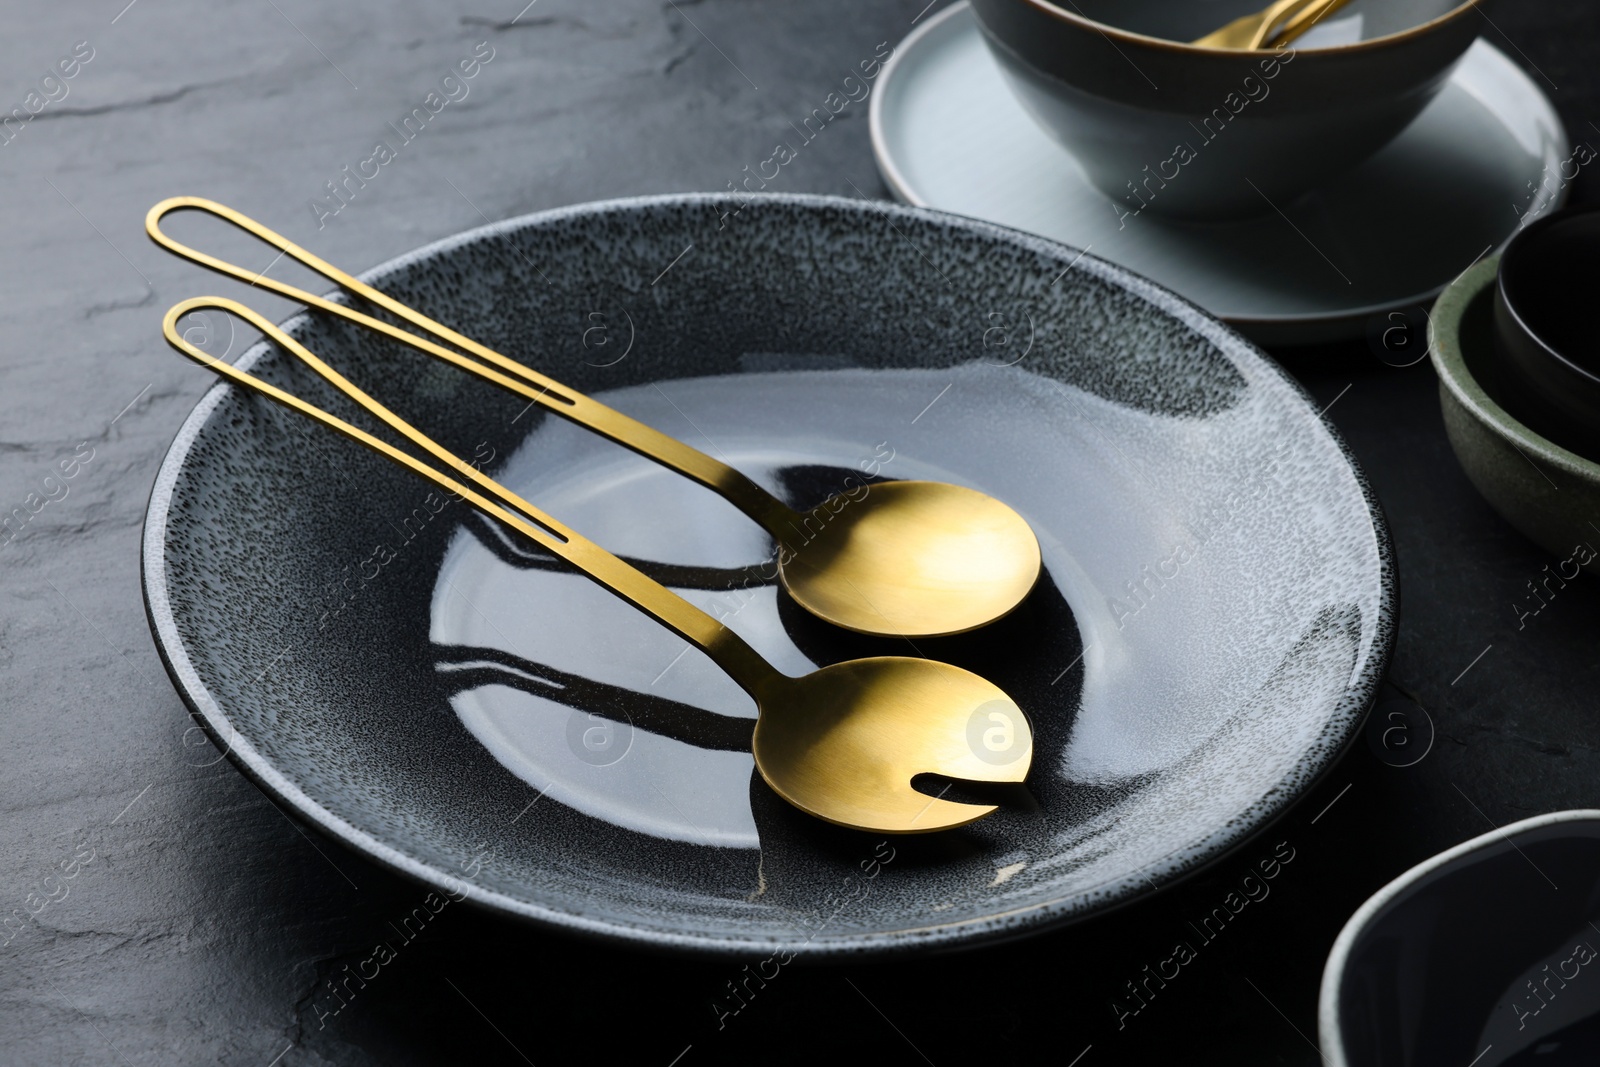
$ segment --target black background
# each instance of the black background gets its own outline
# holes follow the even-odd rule
[[[13,6],[0,39],[0,110],[8,111],[80,39],[96,50],[69,90],[0,151],[6,254],[0,262],[0,503],[14,508],[83,440],[96,456],[0,553],[1,913],[21,907],[74,852],[94,855],[54,902],[0,948],[0,1061],[7,1063],[490,1063],[959,1062],[1026,1056],[1061,1063],[1315,1064],[1315,992],[1328,948],[1346,917],[1375,889],[1427,855],[1525,815],[1595,804],[1600,768],[1597,583],[1580,578],[1520,629],[1513,605],[1551,559],[1515,533],[1472,491],[1446,444],[1430,365],[1363,342],[1279,355],[1323,404],[1364,465],[1393,525],[1402,585],[1402,627],[1374,730],[1404,723],[1433,746],[1416,766],[1394,768],[1363,741],[1276,828],[1198,878],[1083,927],[979,951],[899,963],[787,969],[721,1030],[710,1005],[740,964],[677,960],[516,926],[463,905],[449,907],[338,1015],[319,1019],[310,1002],[323,979],[364,958],[425,892],[299,829],[202,739],[160,669],[141,607],[137,549],[148,488],[170,438],[211,379],[159,342],[159,314],[176,299],[226,287],[149,246],[140,229],[148,205],[179,192],[213,196],[300,238],[334,263],[360,268],[483,221],[610,195],[724,189],[883,41],[899,42],[922,10],[922,1],[540,0],[508,28],[519,4],[262,0],[221,6],[111,3]],[[1491,0],[1483,31],[1552,94],[1574,140],[1600,141],[1600,9],[1585,0]],[[471,87],[319,233],[307,202],[483,39],[496,50]],[[1253,904],[1122,1029],[1111,1003],[1281,841],[1295,850],[1265,900]],[[881,196],[862,107],[851,107],[774,184],[783,190]],[[1587,169],[1570,189],[1576,203],[1598,198]],[[254,304],[280,318],[288,306],[256,296]]]

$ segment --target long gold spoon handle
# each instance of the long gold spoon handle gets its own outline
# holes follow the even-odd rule
[[[254,310],[226,298],[202,297],[182,301],[167,311],[162,332],[173,348],[232,382],[251,389],[350,438],[458,496],[526,536],[700,648],[751,695],[781,675],[730,629],[622,560],[557,521],[444,448],[369,395]],[[241,317],[397,432],[520,513],[512,513],[481,494],[414,457],[311,404],[202,351],[184,339],[176,324],[190,312],[211,307]]]
[[[795,511],[734,468],[464,336],[352,276],[258,222],[220,203],[199,197],[175,197],[161,201],[147,212],[146,229],[152,240],[170,252],[222,274],[362,325],[467,370],[685,475],[719,493],[783,542],[803,520]],[[235,265],[177,241],[160,229],[161,218],[176,210],[196,210],[221,218],[292,258],[351,293],[385,309],[410,324],[510,374],[510,378],[464,356],[417,337],[407,331],[297,287]]]
[[[1197,46],[1249,50],[1283,46],[1306,30],[1329,11],[1341,5],[1346,0],[1278,0],[1263,10],[1237,19],[1223,27],[1192,42]]]
[[[1247,50],[1258,48],[1272,28],[1288,14],[1307,0],[1277,0],[1264,10],[1240,17],[1214,31],[1191,42],[1196,46]]]
[[[1264,47],[1281,48],[1310,30],[1320,20],[1346,4],[1349,0],[1318,0],[1314,4],[1301,10],[1284,22],[1281,29],[1264,43]]]

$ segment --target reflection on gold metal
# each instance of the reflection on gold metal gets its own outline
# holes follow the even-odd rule
[[[752,752],[763,779],[784,799],[809,814],[840,825],[874,832],[920,833],[962,826],[995,811],[995,805],[948,802],[913,790],[912,777],[925,773],[981,782],[1023,782],[1032,760],[1032,733],[1021,711],[997,686],[961,668],[925,659],[879,657],[834,664],[797,679],[777,671],[729,628],[630,565],[560,523],[417,430],[252,309],[224,298],[202,297],[177,303],[164,318],[164,335],[174,348],[234,383],[253,390],[352,439],[458,496],[542,546],[698,647],[753,697],[759,707]],[[205,353],[182,337],[177,321],[193,311],[214,308],[241,317],[406,439],[442,463],[450,475],[303,400]]]
[[[1266,48],[1282,48],[1306,32],[1326,15],[1344,5],[1348,0],[1279,0],[1262,11],[1242,17],[1191,43],[1198,46],[1226,49],[1251,50]]]
[[[477,375],[685,475],[722,495],[771,534],[779,546],[780,575],[785,587],[801,606],[834,624],[862,633],[914,637],[959,633],[986,625],[1014,609],[1034,586],[1041,569],[1040,549],[1028,524],[1011,508],[979,491],[938,483],[914,481],[864,485],[833,497],[806,514],[795,511],[734,468],[476,342],[367,285],[250,218],[212,200],[178,196],[156,204],[146,216],[147,233],[158,245],[205,267],[367,327]],[[234,265],[176,241],[161,231],[159,223],[168,212],[195,209],[231,222],[342,287],[470,356],[296,287]]]
[[[1040,550],[1033,532],[1015,511],[987,494],[945,482],[897,481],[861,486],[859,503],[841,495],[837,515],[822,506],[802,519],[802,534],[813,538],[781,568],[781,580],[795,600],[816,615],[849,629],[871,633],[893,632],[913,636],[961,632],[1006,614],[1030,592],[1040,569]],[[894,573],[894,582],[873,581],[874,574]]]

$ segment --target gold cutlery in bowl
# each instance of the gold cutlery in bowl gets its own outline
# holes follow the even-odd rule
[[[698,647],[756,701],[759,710],[751,747],[759,773],[780,797],[810,815],[846,827],[885,833],[922,833],[962,826],[998,810],[995,805],[948,801],[913,790],[912,778],[922,773],[985,783],[1022,783],[1032,762],[1032,732],[1023,713],[1001,689],[976,674],[943,662],[907,657],[873,657],[832,664],[798,678],[779,672],[728,627],[612,554],[557,521],[443,447],[377,401],[254,310],[224,298],[206,297],[184,300],[166,313],[163,334],[174,348],[237,385],[249,388],[350,438],[460,497],[533,541]],[[245,320],[406,439],[449,467],[462,481],[295,396],[202,351],[184,338],[177,324],[186,314],[205,309],[221,310]]]
[[[1028,523],[1009,506],[977,490],[947,483],[914,480],[874,483],[863,496],[836,495],[809,512],[796,511],[736,469],[470,339],[351,276],[252,219],[212,200],[177,196],[158,203],[147,213],[146,231],[157,244],[200,265],[375,330],[486,379],[672,469],[717,492],[766,529],[778,544],[779,579],[797,603],[822,619],[852,631],[889,636],[941,636],[977,629],[1009,613],[1030,593],[1041,571],[1041,549]],[[230,222],[339,285],[439,339],[471,353],[469,357],[327,299],[203,253],[166,235],[158,224],[167,213],[185,209],[205,212]]]
[[[1195,46],[1240,50],[1283,47],[1306,32],[1322,18],[1345,4],[1349,0],[1279,0],[1263,10],[1240,18],[1213,32],[1192,42]]]

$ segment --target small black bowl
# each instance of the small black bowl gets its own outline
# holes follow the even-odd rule
[[[1325,968],[1319,998],[1320,1049],[1325,1067],[1553,1067],[1600,1062],[1600,810],[1574,810],[1539,815],[1487,833],[1424,861],[1378,891],[1355,912],[1336,939]]]
[[[1528,225],[1509,243],[1501,259],[1495,298],[1495,340],[1518,417],[1561,445],[1588,458],[1600,457],[1600,320],[1590,302],[1600,296],[1600,209],[1553,213]]]

